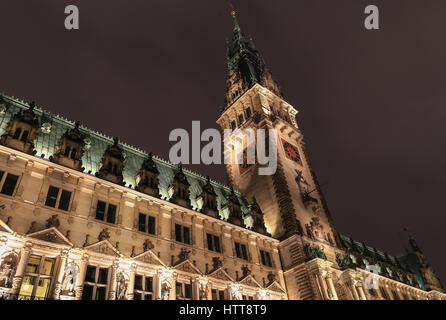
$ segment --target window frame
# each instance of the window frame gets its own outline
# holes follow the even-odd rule
[[[192,281],[190,280],[178,280],[180,281],[176,281],[175,285],[176,293],[176,299],[179,300],[193,300],[193,288]],[[186,286],[189,286],[190,290],[190,297],[186,297]],[[181,287],[181,294],[179,297],[178,292],[178,285],[182,286]]]
[[[174,227],[174,240],[177,242],[187,245],[192,245],[192,230],[191,226],[188,226],[178,223],[175,222]],[[178,239],[177,234],[177,226],[181,227],[180,228],[180,240]],[[188,242],[185,241],[185,229],[189,230],[188,231]]]
[[[221,237],[212,233],[208,232],[206,232],[206,245],[207,243],[206,249],[213,252],[219,253],[223,253]],[[218,244],[219,250],[216,249],[216,239],[218,239]],[[209,243],[209,237],[211,237],[211,243]]]
[[[272,254],[270,251],[263,249],[259,249],[260,262],[263,266],[270,267],[274,267],[272,256]]]
[[[154,300],[154,287],[155,281],[154,276],[147,276],[143,274],[135,274],[134,289],[133,287],[134,297],[135,297],[136,294],[140,294],[142,298],[143,299],[136,299],[134,298],[134,300]],[[137,290],[136,286],[137,280],[136,282],[136,277],[141,277],[142,279],[142,288]],[[146,281],[149,277],[151,280],[151,287],[152,285],[151,291],[148,291],[146,287],[147,282]],[[151,297],[150,299],[146,299],[147,294],[148,295],[152,296]]]
[[[157,222],[157,218],[154,216],[153,215],[141,212],[139,212],[138,215],[138,231],[141,232],[156,236]],[[141,229],[141,216],[144,216],[144,231],[142,230]],[[151,225],[153,228],[153,232],[149,232],[151,231]],[[153,223],[152,224],[150,223],[151,219],[153,219]]]
[[[105,291],[104,300],[107,300],[108,288],[108,284],[109,286],[111,272],[110,271],[110,267],[106,267],[99,265],[91,265],[89,264],[86,266],[83,284],[82,289],[83,287],[83,291],[81,299],[81,300],[102,301],[98,299],[97,298],[97,289],[98,287],[103,288],[105,288]],[[95,268],[95,275],[94,282],[88,281],[86,279],[89,266],[90,267]],[[93,287],[91,298],[92,299],[84,299],[85,289],[86,284],[87,285]],[[102,269],[107,270],[106,283],[99,283],[99,277],[101,268]]]
[[[234,244],[235,254],[236,258],[241,259],[245,261],[250,261],[249,249],[247,245],[247,244],[240,242],[234,240]],[[243,253],[247,254],[246,255],[246,258],[245,258]],[[239,250],[237,250],[237,245],[239,246]],[[242,249],[245,248],[245,250]],[[239,255],[240,252],[240,257]]]
[[[13,197],[17,188],[20,183],[21,175],[19,175],[9,172],[1,170],[0,169],[1,174],[0,181],[0,193],[5,196]],[[17,177],[14,187],[12,190],[11,194],[4,192],[3,192],[5,187],[5,183],[8,178],[8,176],[12,176]]]
[[[52,290],[54,274],[56,270],[57,264],[57,257],[48,256],[44,254],[30,254],[26,263],[24,272],[18,295],[18,300],[21,296],[25,297],[26,295],[20,293],[25,277],[29,276],[34,278],[33,288],[31,296],[26,296],[30,299],[35,300],[43,300],[48,299],[50,295]],[[50,279],[48,290],[45,295],[45,297],[39,297],[36,299],[36,295],[39,282],[43,279]],[[26,267],[27,269],[30,259],[34,257],[39,257],[40,259],[38,269],[36,273],[30,272],[26,272]],[[42,271],[44,263],[47,259],[52,260],[53,262],[51,273],[52,274],[48,275],[42,274]],[[28,300],[27,298],[22,300]]]
[[[119,206],[113,203],[107,202],[109,201],[105,201],[98,199],[97,198],[95,213],[95,220],[101,221],[105,223],[116,225],[117,223],[118,214]],[[99,219],[97,215],[98,214],[98,210],[99,202],[105,203],[105,205],[103,215],[103,219]],[[114,218],[114,222],[110,222],[109,219],[109,214],[110,206],[114,206],[115,207]]]
[[[64,189],[60,187],[50,184],[47,190],[46,197],[44,205],[51,208],[64,211],[66,212],[70,211],[72,201],[74,192],[70,190]],[[56,198],[54,206],[52,206],[47,204],[49,191],[52,188],[58,189]],[[61,208],[61,200],[63,192],[70,193],[68,204],[66,209]]]

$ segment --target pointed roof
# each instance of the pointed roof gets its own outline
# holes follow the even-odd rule
[[[193,263],[188,259],[181,262],[174,266],[174,270],[175,269],[179,271],[183,271],[189,273],[197,274],[199,275],[203,275],[203,274],[195,265],[194,267]]]
[[[43,241],[55,243],[72,247],[73,243],[67,238],[55,227],[51,227],[51,228],[46,229],[36,232],[27,235],[27,237],[32,238]]]
[[[163,261],[159,258],[157,256],[152,250],[148,250],[132,258],[134,260],[149,264],[156,265],[166,266]]]
[[[252,287],[256,287],[261,288],[261,286],[255,279],[252,275],[253,274],[249,274],[242,278],[239,282],[241,284]]]
[[[112,245],[109,240],[105,239],[106,240],[99,241],[84,248],[87,251],[95,252],[101,254],[117,257],[122,257],[122,255],[117,248]]]
[[[226,281],[234,282],[234,279],[221,267],[211,272],[211,273],[207,275],[212,278],[221,280]]]

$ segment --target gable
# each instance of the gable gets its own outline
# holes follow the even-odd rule
[[[275,281],[274,282],[270,284],[267,288],[269,290],[281,293],[285,293],[285,292],[279,284]]]
[[[213,278],[225,281],[229,281],[231,282],[235,281],[221,268],[218,268],[218,269],[209,274],[208,276]]]
[[[185,260],[174,267],[174,269],[179,270],[177,271],[182,271],[195,274],[202,275],[201,271],[196,267],[188,260]]]
[[[27,237],[43,241],[59,244],[70,246],[70,247],[74,245],[59,231],[54,227],[52,227],[47,229],[29,234]]]
[[[261,287],[258,282],[254,279],[252,275],[247,275],[246,277],[242,279],[239,283],[247,286],[256,287],[260,288]]]
[[[121,253],[107,240],[103,240],[93,244],[86,247],[85,246],[85,250],[92,252],[94,252],[110,256],[119,257],[121,257]]]
[[[134,257],[133,260],[139,261],[145,263],[154,265],[158,265],[165,266],[165,265],[157,256],[153,251],[149,250],[147,251],[142,253]]]

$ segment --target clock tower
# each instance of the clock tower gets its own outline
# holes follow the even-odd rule
[[[251,129],[255,131],[259,129],[272,130],[277,134],[277,169],[273,175],[258,175],[258,163],[226,164],[230,184],[245,194],[250,201],[254,196],[263,213],[268,232],[275,238],[286,239],[294,235],[306,236],[316,242],[335,247],[340,247],[339,237],[334,227],[319,185],[311,166],[301,132],[295,118],[297,110],[285,100],[280,88],[274,79],[251,38],[246,37],[242,32],[237,21],[235,12],[232,10],[233,26],[232,40],[227,43],[227,52],[228,72],[225,105],[217,122],[222,129],[241,130]],[[240,157],[240,154],[232,154],[231,157]],[[246,145],[239,152],[246,152]],[[245,153],[242,158],[246,160]]]

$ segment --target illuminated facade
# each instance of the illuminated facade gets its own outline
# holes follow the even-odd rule
[[[212,300],[305,299],[446,299],[443,288],[414,240],[410,236],[411,252],[395,257],[339,234],[336,230],[309,162],[302,136],[295,119],[297,111],[286,101],[252,41],[244,38],[233,12],[234,25],[232,42],[228,46],[228,60],[229,72],[226,96],[226,105],[217,121],[221,128],[275,129],[278,135],[278,169],[273,176],[257,176],[256,164],[227,165],[229,180],[234,188],[223,185],[72,122],[50,114],[35,106],[5,95],[0,96],[0,297],[6,299],[62,299],[125,300],[180,299]],[[370,276],[367,266],[374,266],[378,271],[378,286],[369,290],[366,279]]]

